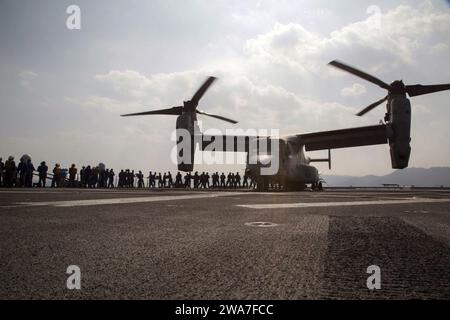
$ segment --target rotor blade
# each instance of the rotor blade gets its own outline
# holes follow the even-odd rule
[[[446,90],[450,90],[450,84],[442,84],[438,85],[409,85],[405,86],[407,92],[410,97],[426,94],[442,91]]]
[[[215,77],[210,76],[197,91],[194,95],[191,100],[193,103],[198,104],[199,101],[211,85],[217,78]]]
[[[348,72],[363,79],[379,86],[389,91],[392,91],[392,87],[379,79],[364,72],[345,64],[336,60],[332,60],[329,64],[335,67]]]
[[[137,113],[127,114],[121,115],[122,117],[131,116],[151,115],[181,115],[183,110],[183,107],[179,106],[175,107],[172,107],[172,108],[156,110],[143,112]]]
[[[208,116],[222,120],[228,122],[235,124],[238,123],[237,121],[221,116],[208,113],[198,110],[195,111],[199,114],[200,114]]]
[[[361,116],[368,112],[382,103],[388,99],[388,96],[387,96],[383,98],[382,99],[375,102],[365,108],[358,113],[357,112],[357,116]]]

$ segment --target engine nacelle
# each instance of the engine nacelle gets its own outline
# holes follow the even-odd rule
[[[392,169],[402,169],[408,167],[409,159],[411,150],[410,143],[411,139],[410,135],[411,121],[411,106],[410,101],[405,97],[400,95],[398,96],[393,96],[390,100],[388,104],[389,125],[392,130],[389,140]]]
[[[187,172],[193,171],[194,165],[195,146],[194,139],[194,134],[196,130],[195,126],[196,116],[192,113],[185,113],[177,117],[176,126],[177,155],[178,165],[178,170],[182,171]]]

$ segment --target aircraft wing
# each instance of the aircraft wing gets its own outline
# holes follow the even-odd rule
[[[305,146],[306,151],[333,149],[354,147],[371,145],[384,144],[388,142],[389,135],[388,127],[384,124],[378,125],[361,127],[319,132],[285,136],[290,142],[293,139],[300,144]],[[220,135],[216,136],[210,135],[202,135],[197,138],[201,138],[200,151],[211,150],[214,146],[216,151],[239,152],[248,152],[249,148],[253,149],[256,145],[258,149],[261,142],[267,143],[267,148],[270,153],[271,145],[273,140],[266,136],[261,137],[257,136],[242,136]]]
[[[383,144],[388,143],[389,133],[388,127],[384,124],[378,125],[361,127],[336,130],[311,133],[296,135],[299,142],[305,146],[305,150],[309,151],[344,148],[372,145]]]
[[[271,141],[273,141],[266,136],[264,137],[243,135],[239,136],[225,135],[220,135],[216,136],[212,135],[201,135],[200,151],[210,150],[215,147],[216,151],[233,152],[248,152],[252,145],[259,147],[261,140],[267,140],[267,144],[270,152]]]

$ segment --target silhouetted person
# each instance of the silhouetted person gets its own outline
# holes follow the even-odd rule
[[[200,180],[200,178],[198,173],[197,170],[194,174],[193,178],[194,180],[194,188],[198,188]]]
[[[206,172],[205,175],[205,179],[204,184],[206,189],[206,187],[207,185],[207,188],[210,188],[210,183],[209,179],[210,181],[210,176],[208,172]]]
[[[85,178],[83,187],[86,188],[90,187],[92,172],[91,166],[89,165],[88,165],[85,170],[84,174]]]
[[[114,188],[114,180],[115,174],[113,169],[111,169],[109,170],[108,179],[108,188]]]
[[[213,188],[217,188],[219,185],[219,177],[218,172],[214,173],[212,175]]]
[[[233,187],[233,177],[231,172],[229,172],[229,175],[228,173],[227,178],[226,187]]]
[[[149,173],[149,188],[155,188],[155,185],[156,173],[154,174],[152,174],[151,170]]]
[[[56,186],[57,187],[61,186],[60,185],[61,179],[61,169],[59,164],[57,163],[54,168],[53,171],[53,176],[51,186],[52,188]]]
[[[318,186],[318,191],[323,191],[323,185],[321,181],[319,181]]]
[[[66,180],[68,172],[68,169],[62,168],[61,169],[61,177],[60,186],[65,186],[66,184]]]
[[[28,159],[26,163],[26,167],[25,182],[25,187],[32,187],[33,185],[32,180],[33,182],[33,174],[35,170],[34,166],[32,163],[31,159]]]
[[[167,179],[167,173],[164,173],[163,178],[163,187],[165,188],[166,187]]]
[[[27,170],[26,161],[24,157],[22,157],[17,168],[17,170],[19,174],[19,186],[21,187],[25,187],[26,177]]]
[[[160,188],[164,187],[164,181],[161,173],[159,173],[158,176],[158,187]]]
[[[90,184],[90,188],[96,188],[97,186],[99,174],[99,170],[98,167],[93,167],[91,170]]]
[[[4,181],[3,177],[4,175],[4,164],[2,160],[2,158],[0,158],[0,187],[3,187]]]
[[[7,161],[5,163],[5,185],[10,188],[14,186],[16,182],[15,180],[16,178],[16,170],[17,170],[15,162],[13,156],[9,156]]]
[[[83,188],[85,184],[85,166],[82,166],[81,170],[80,171],[80,183]]]
[[[187,188],[191,188],[191,181],[192,177],[191,172],[188,172],[185,176],[185,182],[184,187]]]
[[[226,186],[226,177],[224,173],[222,171],[222,174],[220,176],[220,187],[225,188]]]
[[[256,186],[256,182],[253,178],[249,177],[250,179],[250,184],[249,188],[252,189],[254,189]]]
[[[134,170],[132,170],[129,176],[130,178],[130,187],[133,188],[134,188],[134,184],[135,180],[134,182],[135,175]]]
[[[167,187],[170,188],[173,186],[173,181],[172,177],[171,172],[168,172],[167,175]]]
[[[47,166],[45,161],[42,161],[40,165],[37,170],[39,175],[39,181],[38,183],[39,187],[44,187],[45,189],[46,183],[48,169],[48,166]]]
[[[245,188],[248,188],[248,178],[249,178],[247,174],[245,172],[244,174],[243,181],[243,185],[241,185]]]
[[[182,180],[182,176],[180,172],[178,172],[176,176],[175,183],[175,187],[178,188],[182,187],[183,183]]]
[[[138,179],[138,188],[144,188],[144,176],[142,172],[140,171],[136,174],[136,178]]]
[[[205,188],[205,172],[202,172],[200,175],[200,179],[199,177],[200,183],[200,188]]]
[[[75,182],[77,173],[77,169],[75,165],[76,164],[72,164],[69,170],[69,187],[75,187]]]
[[[237,172],[235,176],[235,185],[236,189],[238,186],[240,189],[241,185],[241,178],[238,172]]]
[[[123,188],[124,186],[124,177],[125,173],[123,169],[122,168],[118,175],[118,188]]]

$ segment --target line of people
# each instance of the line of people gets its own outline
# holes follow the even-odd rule
[[[192,188],[196,189],[221,188],[256,188],[256,183],[250,177],[245,174],[242,178],[238,171],[236,174],[229,172],[227,176],[222,172],[220,175],[216,172],[210,175],[208,172],[202,172],[200,175],[197,170],[193,175],[190,171],[183,176],[179,171],[173,180],[172,173],[168,172],[163,174],[154,172],[153,174],[150,170],[147,180],[148,180],[147,187],[150,188]],[[143,180],[141,182],[143,185]]]
[[[51,173],[45,161],[41,162],[36,170],[30,157],[26,155],[22,156],[17,166],[12,155],[8,159],[4,164],[0,157],[0,187],[46,187],[47,180],[51,180],[51,187],[70,187],[93,188],[114,188],[116,175],[113,169],[105,168],[104,163],[97,166],[83,166],[79,172],[75,164],[72,164],[69,169],[61,168],[60,164],[56,163]],[[190,171],[183,176],[179,171],[173,178],[171,172],[159,173],[149,171],[149,176],[145,177],[141,170],[136,173],[134,170],[127,169],[119,171],[117,188],[132,188],[136,187],[141,188],[188,188],[200,189],[217,188],[256,188],[256,183],[250,177],[245,174],[241,177],[239,172],[234,173],[230,172],[226,176],[222,171],[221,175],[217,172],[210,174],[207,172],[200,173],[196,171],[193,175]],[[39,176],[38,183],[33,183],[33,175]],[[147,184],[144,183],[146,178]]]

